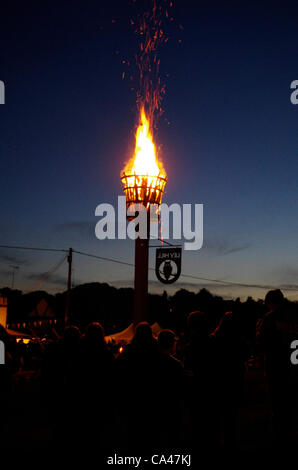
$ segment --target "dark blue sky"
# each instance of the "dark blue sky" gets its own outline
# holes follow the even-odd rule
[[[288,297],[298,299],[297,234],[297,176],[298,172],[297,145],[298,108],[290,103],[290,83],[297,78],[297,31],[298,9],[297,1],[208,2],[175,0],[173,10],[174,22],[169,31],[169,42],[161,49],[161,73],[169,76],[163,105],[166,120],[161,118],[156,139],[162,146],[161,156],[168,175],[168,180],[164,202],[204,203],[204,247],[198,252],[184,252],[183,273],[253,284],[296,287],[297,291],[287,292]],[[102,202],[115,203],[122,190],[119,174],[134,142],[136,115],[135,97],[128,80],[122,80],[122,59],[131,60],[136,50],[136,38],[128,21],[135,11],[145,9],[147,1],[111,0],[107,2],[85,0],[74,2],[11,2],[1,9],[1,57],[0,78],[6,85],[6,104],[0,107],[1,205],[0,244],[73,248],[133,262],[133,241],[98,241],[94,234],[96,206]],[[0,250],[1,285],[10,285],[11,264],[20,265],[15,287],[27,290],[33,288],[37,279],[59,261],[62,255]],[[74,282],[105,281],[119,285],[132,285],[133,268],[83,258],[78,255],[74,259]],[[244,288],[206,283],[211,291],[227,296],[263,296],[266,289]],[[67,270],[65,264],[43,288],[54,291],[63,289]],[[202,283],[182,278],[171,290],[183,286],[197,290]],[[150,291],[162,290],[151,273]],[[150,263],[154,265],[154,254],[152,249]]]

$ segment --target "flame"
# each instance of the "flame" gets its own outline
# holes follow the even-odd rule
[[[137,130],[136,135],[135,153],[133,159],[129,161],[125,168],[124,173],[131,175],[140,175],[149,177],[147,183],[151,184],[152,177],[160,176],[161,177],[165,177],[166,175],[161,163],[157,161],[156,149],[148,120],[145,113],[144,107],[142,107],[140,113],[140,123]]]
[[[142,203],[148,208],[150,204],[160,204],[166,181],[166,174],[161,163],[157,158],[156,147],[153,140],[153,136],[150,127],[149,121],[146,116],[144,105],[140,111],[140,121],[137,129],[134,156],[128,163],[125,168],[121,177],[124,187],[124,191],[126,195],[127,204],[134,203]]]

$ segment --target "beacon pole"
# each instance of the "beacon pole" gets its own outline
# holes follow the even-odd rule
[[[150,228],[150,207],[147,211],[147,238],[143,239],[138,237],[135,241],[135,265],[134,288],[134,299],[133,322],[134,328],[141,322],[147,320],[148,300],[148,270],[149,250]]]

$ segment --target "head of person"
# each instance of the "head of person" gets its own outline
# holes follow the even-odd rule
[[[81,333],[78,327],[74,326],[68,326],[64,331],[64,344],[68,347],[75,347],[79,345],[81,337]]]
[[[150,327],[149,323],[145,322],[142,322],[137,325],[136,331],[131,344],[135,347],[142,349],[149,349],[153,348],[154,340],[151,327]]]
[[[158,346],[160,351],[166,354],[173,354],[175,353],[176,343],[176,338],[175,334],[172,330],[168,329],[164,329],[159,332],[158,337]]]
[[[106,345],[104,337],[104,330],[102,326],[99,322],[92,322],[87,326],[85,336],[85,341],[88,346],[93,347],[105,347]]]
[[[276,290],[272,290],[268,291],[265,297],[265,304],[267,308],[271,311],[275,310],[282,306],[284,302],[285,301],[284,296],[280,289],[274,289]]]
[[[188,316],[187,323],[189,335],[191,339],[194,338],[198,337],[202,338],[207,336],[208,334],[208,326],[207,321],[206,314],[200,311],[193,311],[195,312],[191,312]]]

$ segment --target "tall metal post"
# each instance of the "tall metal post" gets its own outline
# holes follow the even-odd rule
[[[73,249],[69,247],[69,252],[67,260],[68,262],[68,274],[67,289],[66,300],[65,319],[65,326],[68,326],[70,323],[70,300],[71,286],[72,266],[72,259]]]
[[[147,320],[148,286],[148,271],[149,249],[150,227],[150,209],[148,209],[147,214],[147,238],[145,239],[137,238],[135,241],[135,258],[134,293],[134,303],[133,322],[135,328],[138,323]]]
[[[135,262],[134,295],[133,324],[135,329],[138,323],[147,320],[148,286],[148,267],[150,231],[150,225],[151,205],[160,206],[165,185],[167,181],[166,176],[144,174],[138,175],[133,172],[131,174],[123,172],[121,179],[124,186],[124,192],[126,196],[126,208],[136,205],[141,204],[146,207],[147,213],[147,239],[136,238],[135,243]],[[128,220],[132,220],[136,214],[132,217],[128,216]]]

